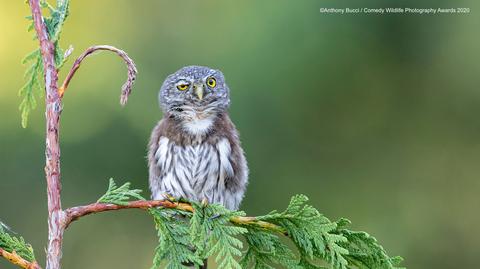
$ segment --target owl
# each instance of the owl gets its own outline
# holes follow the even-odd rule
[[[187,66],[168,76],[161,87],[159,94],[159,100],[160,106],[163,111],[163,117],[152,131],[148,148],[149,184],[153,199],[164,199],[166,194],[178,198],[184,198],[195,201],[204,201],[221,204],[230,210],[236,210],[243,198],[248,179],[248,167],[236,128],[229,117],[228,111],[230,103],[229,90],[221,71],[201,66]]]

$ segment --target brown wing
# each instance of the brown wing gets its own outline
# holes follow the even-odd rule
[[[216,133],[210,137],[211,143],[218,143],[218,139],[224,137],[228,139],[231,149],[229,159],[233,169],[233,174],[227,174],[225,181],[226,195],[225,206],[230,209],[238,209],[240,203],[243,198],[248,182],[248,168],[243,149],[242,149],[238,133],[235,126],[227,114],[221,114],[216,124],[215,129]]]
[[[155,199],[160,189],[161,180],[162,172],[160,168],[157,164],[157,160],[155,156],[159,146],[159,141],[161,136],[163,132],[162,130],[163,124],[162,125],[163,120],[161,120],[154,128],[151,134],[149,143],[148,148],[148,155],[149,177],[149,181],[150,189],[152,193],[152,198]]]

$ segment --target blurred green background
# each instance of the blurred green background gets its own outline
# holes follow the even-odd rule
[[[126,69],[120,59],[108,53],[100,54],[85,61],[66,93],[61,129],[63,188],[63,207],[93,202],[105,191],[109,178],[114,177],[119,182],[131,181],[133,186],[147,190],[146,146],[151,129],[161,117],[156,98],[163,79],[182,66],[194,64],[211,66],[223,70],[231,89],[232,100],[231,115],[240,132],[251,170],[250,183],[242,208],[252,216],[283,208],[292,194],[307,194],[315,206],[333,220],[344,216],[353,221],[353,228],[367,231],[377,237],[391,255],[403,255],[409,268],[477,268],[480,245],[479,221],[480,192],[480,76],[479,3],[474,1],[402,1],[397,5],[389,1],[320,1],[316,0],[212,1],[136,1],[130,0],[72,1],[70,17],[65,25],[61,42],[65,49],[70,43],[75,47],[74,58],[92,44],[110,44],[125,50],[137,63],[139,76],[129,103],[124,109],[118,103],[120,88],[126,77]],[[46,241],[46,198],[44,174],[44,125],[43,100],[31,115],[27,130],[20,127],[18,89],[23,85],[21,58],[38,45],[26,31],[29,8],[23,2],[2,0],[0,7],[0,169],[0,219],[33,244],[39,261],[43,264]],[[63,264],[66,269],[94,268],[149,268],[157,240],[151,219],[141,211],[123,211],[86,217],[73,225],[65,235]],[[427,16],[411,15],[329,15],[318,12],[321,7],[398,7],[470,7],[472,14]],[[70,59],[61,74],[62,80],[71,65]],[[0,259],[0,268],[15,268]]]

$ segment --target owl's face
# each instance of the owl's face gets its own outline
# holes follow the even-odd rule
[[[229,98],[229,90],[224,78],[222,72],[207,67],[197,66],[187,66],[168,76],[162,86],[159,95],[160,105],[164,111],[173,115],[184,117],[188,115],[201,113],[210,114],[222,112],[228,109],[230,101]]]

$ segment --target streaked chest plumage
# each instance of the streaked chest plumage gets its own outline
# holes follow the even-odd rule
[[[202,117],[193,121],[182,120],[166,115],[157,125],[152,132],[149,145],[148,161],[149,165],[149,181],[153,199],[165,199],[165,194],[180,198],[201,202],[205,200],[210,203],[219,203],[230,209],[238,209],[244,194],[248,180],[248,168],[235,126],[226,114],[219,114],[214,118]]]
[[[156,165],[160,168],[161,174],[161,179],[154,193],[160,194],[167,193],[176,197],[182,197],[193,200],[200,201],[205,199],[211,203],[217,203],[226,204],[225,190],[226,188],[226,179],[233,177],[233,168],[229,158],[231,151],[230,142],[225,138],[221,139],[215,144],[211,144],[207,142],[198,140],[189,145],[179,145],[165,137],[161,137],[158,142],[158,148],[155,153]],[[156,199],[161,199],[164,197],[153,197]]]

